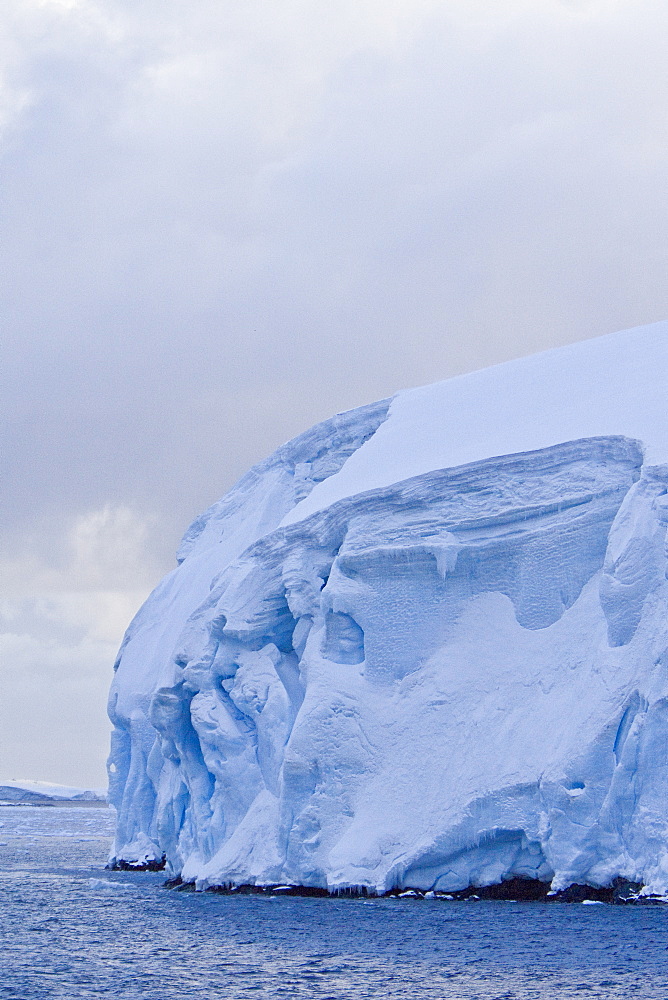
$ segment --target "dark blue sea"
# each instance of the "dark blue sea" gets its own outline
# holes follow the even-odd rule
[[[104,871],[113,829],[113,813],[109,809],[1,807],[0,816],[0,999],[23,1000],[106,997],[157,1000],[180,998],[347,998],[478,998],[482,1000],[561,1000],[565,998],[668,998],[668,908],[597,905],[395,899],[363,900],[197,894],[164,889],[164,875]]]

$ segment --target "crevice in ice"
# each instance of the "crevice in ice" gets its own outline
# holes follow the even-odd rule
[[[214,778],[207,766],[200,737],[193,723],[194,702],[198,696],[187,690],[184,683],[159,689],[152,699],[150,711],[150,722],[161,737],[161,752],[177,769],[189,796],[183,812],[190,826],[193,845],[205,859],[211,852],[210,827],[212,794],[214,790]]]
[[[639,692],[635,691],[631,697],[630,701],[624,710],[616,733],[613,746],[616,762],[620,762],[624,746],[632,726],[639,711],[647,710],[647,704],[640,696]]]
[[[496,828],[482,832],[475,844],[458,851],[439,857],[438,852],[428,852],[424,857],[417,860],[401,875],[400,884],[427,890],[451,892],[466,889],[471,886],[482,886],[496,884],[512,878],[526,878],[544,880],[552,874],[539,842],[529,840],[522,829]]]
[[[600,586],[600,598],[608,623],[608,639],[611,646],[623,646],[631,641],[639,625],[646,599],[666,578],[666,551],[665,482],[667,470],[654,469],[645,473],[626,495],[610,532]]]
[[[325,636],[323,646],[323,655],[330,661],[343,664],[356,664],[364,662],[365,658],[364,643],[364,632],[352,616],[342,612],[328,611],[325,620]]]

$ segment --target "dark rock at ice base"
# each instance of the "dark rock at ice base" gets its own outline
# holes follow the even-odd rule
[[[223,894],[252,895],[260,894],[265,895],[282,895],[292,897],[312,898],[310,897],[323,898],[331,895],[326,889],[311,886],[293,885],[272,885],[260,886],[247,884],[238,886],[210,886],[205,890],[209,892]],[[194,887],[195,883],[189,883]]]
[[[557,899],[615,891],[615,879],[642,885],[637,901],[662,898],[668,891],[668,595],[666,537],[668,525],[668,323],[589,340],[416,390],[334,417],[290,442],[254,468],[186,532],[179,565],[156,589],[127,629],[108,706],[114,727],[109,794],[118,811],[115,863],[159,862],[195,888],[253,884],[302,886],[322,891],[379,894],[395,890],[479,896],[515,883],[549,885]]]
[[[116,870],[140,872],[155,872],[164,871],[166,864],[166,857],[163,855],[160,859],[148,858],[138,860],[130,861],[123,859],[114,859],[104,867],[108,870]]]
[[[205,892],[224,895],[283,895],[297,897],[342,898],[393,898],[405,900],[415,900],[434,899],[444,901],[500,901],[578,904],[588,902],[622,905],[662,905],[668,902],[668,898],[645,894],[641,884],[618,878],[608,887],[573,884],[559,891],[552,891],[548,882],[527,878],[511,878],[496,884],[485,886],[470,886],[465,889],[449,893],[411,888],[394,888],[381,894],[371,893],[364,887],[349,887],[331,892],[322,888],[299,885],[273,885],[241,884],[211,885],[206,888]],[[184,882],[179,875],[164,881],[165,888],[188,892],[196,891],[195,881]],[[126,870],[162,870],[157,867],[130,865],[117,865]]]

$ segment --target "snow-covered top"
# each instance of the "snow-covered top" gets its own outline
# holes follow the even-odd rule
[[[585,437],[622,435],[642,442],[646,465],[668,464],[668,403],[664,373],[668,376],[668,322],[664,321],[564,346],[423,387],[401,391],[392,400],[387,418],[365,444],[352,454],[337,473],[317,484],[309,495],[284,516],[283,525],[295,523],[341,499],[425,473],[499,456],[526,452]]]
[[[104,800],[106,796],[106,789],[88,789],[71,786],[67,786],[49,782],[29,779],[0,779],[0,789],[14,789],[18,791],[26,791],[53,799],[74,800]]]

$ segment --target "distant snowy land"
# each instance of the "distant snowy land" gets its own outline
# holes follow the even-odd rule
[[[252,470],[185,532],[176,569],[158,586],[130,625],[121,649],[108,707],[114,728],[109,795],[119,814],[113,864],[165,866],[195,887],[293,885],[321,890],[381,893],[396,889],[449,893],[523,880],[560,892],[575,884],[610,889],[623,883],[650,899],[668,894],[668,399],[668,322],[571,345],[418,389],[333,417],[283,446]]]
[[[0,779],[0,804],[44,805],[78,803],[76,804],[99,803],[106,803],[106,791],[101,789],[85,789],[42,781],[23,779]]]

